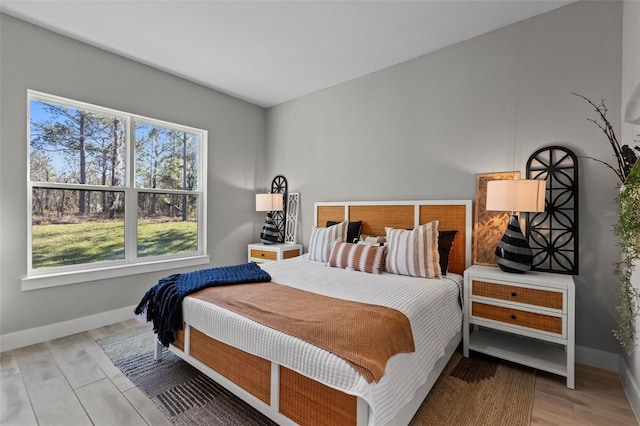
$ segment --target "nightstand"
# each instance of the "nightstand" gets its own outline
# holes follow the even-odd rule
[[[532,271],[522,274],[506,273],[495,267],[473,265],[464,272],[464,282],[463,356],[468,357],[470,350],[479,352],[567,377],[567,388],[574,389],[575,377],[575,289],[572,276]]]
[[[253,262],[260,263],[272,261],[276,261],[296,257],[302,255],[302,245],[298,244],[285,244],[281,243],[271,244],[256,243],[248,245],[248,261]]]

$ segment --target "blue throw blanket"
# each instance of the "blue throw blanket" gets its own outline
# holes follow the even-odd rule
[[[173,275],[163,278],[145,294],[141,301],[134,311],[137,316],[146,310],[147,321],[153,321],[153,328],[160,342],[167,347],[175,341],[175,332],[183,328],[182,300],[189,294],[208,287],[233,284],[267,282],[271,280],[270,275],[254,263],[248,263],[232,266],[226,266]]]

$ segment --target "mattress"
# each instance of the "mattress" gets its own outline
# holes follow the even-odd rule
[[[394,308],[405,314],[410,321],[416,349],[414,353],[397,354],[388,361],[383,378],[377,383],[369,383],[345,360],[300,339],[277,331],[207,302],[188,296],[183,300],[183,314],[185,322],[216,339],[291,369],[335,389],[362,398],[369,406],[369,425],[383,425],[388,423],[406,403],[411,400],[416,390],[424,383],[435,364],[445,353],[445,346],[461,330],[462,312],[460,301],[462,277],[452,273],[440,279],[425,279],[384,273],[380,275],[329,267],[323,263],[309,260],[306,255],[287,260],[265,263],[260,266],[271,275],[273,282],[328,296]]]

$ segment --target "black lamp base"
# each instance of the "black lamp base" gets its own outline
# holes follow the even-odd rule
[[[274,244],[278,242],[279,236],[278,229],[273,220],[271,213],[267,213],[264,225],[263,226],[262,231],[260,235],[261,241],[265,244]]]
[[[495,252],[496,262],[501,270],[511,273],[524,273],[530,270],[533,262],[533,253],[526,239],[522,233],[517,215],[512,213],[506,231],[498,245]]]

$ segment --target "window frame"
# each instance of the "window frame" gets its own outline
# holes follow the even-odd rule
[[[210,260],[207,250],[207,192],[206,188],[207,172],[207,156],[208,130],[200,129],[74,100],[33,90],[27,90],[27,169],[27,274],[22,279],[22,290],[28,290],[114,278],[144,273],[208,264]],[[125,119],[126,130],[125,139],[125,180],[123,185],[118,187],[70,183],[31,181],[31,145],[31,100],[33,100],[109,115],[117,116]],[[121,260],[33,269],[32,259],[33,241],[33,201],[32,196],[34,187],[41,188],[72,190],[90,190],[123,192],[125,200],[124,229],[124,244],[125,258]],[[138,188],[135,183],[135,140],[136,122],[167,128],[198,135],[199,139],[197,164],[198,168],[197,187],[195,191],[170,189]],[[138,193],[174,193],[194,196],[198,197],[197,251],[191,253],[137,257],[137,243],[138,210],[137,205]]]

